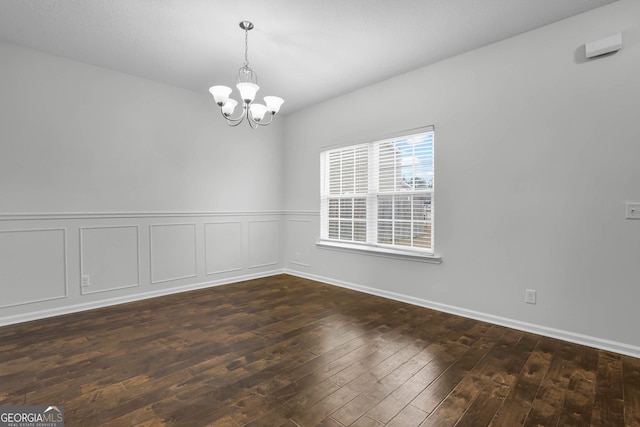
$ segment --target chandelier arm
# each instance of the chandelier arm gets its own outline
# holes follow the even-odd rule
[[[254,123],[258,126],[266,126],[272,123],[274,115],[275,114],[269,113],[266,114],[268,114],[271,116],[269,121],[256,121],[252,118],[250,114],[248,116],[250,121]],[[258,127],[254,128],[255,129]]]
[[[221,107],[220,111],[222,115],[230,126],[236,126],[244,120],[246,115],[246,110],[247,110],[243,104],[243,110],[241,114],[238,117],[234,118],[227,116],[222,112],[222,108]]]
[[[251,115],[249,111],[247,113],[247,119],[250,126],[254,130],[258,128],[259,123],[254,120]]]
[[[236,121],[233,122],[227,119],[227,124],[232,127],[235,127],[242,123],[244,120],[244,116],[241,117],[241,118]]]
[[[251,126],[253,129],[257,129],[261,124],[261,123],[255,120],[252,115],[250,111],[249,111],[247,115],[247,117]]]

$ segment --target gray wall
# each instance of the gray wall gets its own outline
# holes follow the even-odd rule
[[[0,324],[8,323],[267,274],[282,270],[281,254],[282,162],[282,124],[278,123],[255,132],[246,127],[228,128],[205,87],[199,94],[7,44],[0,44],[0,247]],[[81,275],[88,276],[88,286],[81,286]]]
[[[640,221],[625,220],[624,200],[640,201],[640,126],[640,30],[638,24],[640,1],[625,0],[380,83],[289,116],[285,128],[286,267],[297,274],[508,325],[634,354],[640,354],[639,313],[637,306],[640,296]],[[439,265],[368,256],[317,248],[319,196],[319,153],[324,146],[365,140],[406,129],[432,124],[436,129],[435,247],[443,262]],[[623,31],[624,49],[613,55],[588,62],[584,56],[584,42]],[[525,289],[537,289],[537,305],[524,304]]]

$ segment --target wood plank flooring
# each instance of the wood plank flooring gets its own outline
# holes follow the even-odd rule
[[[0,405],[63,405],[66,426],[257,426],[262,427],[363,426],[640,426],[640,360],[384,299],[288,275],[270,277],[0,328]]]

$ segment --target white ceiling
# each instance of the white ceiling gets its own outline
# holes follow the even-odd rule
[[[259,77],[260,95],[277,95],[286,99],[281,113],[286,114],[332,97],[438,61],[533,29],[614,1],[607,0],[0,0],[0,40],[26,46],[57,55],[204,93],[214,84],[235,85],[235,72],[244,62],[244,33],[237,24],[242,20],[252,21],[256,28],[249,32],[249,63]]]

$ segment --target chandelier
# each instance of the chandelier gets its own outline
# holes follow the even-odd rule
[[[238,26],[245,31],[245,59],[244,64],[238,71],[236,82],[236,86],[240,93],[240,98],[242,101],[242,110],[241,114],[234,118],[232,115],[238,102],[229,97],[233,89],[220,85],[212,86],[209,90],[213,96],[216,103],[220,108],[223,116],[226,120],[228,125],[233,126],[237,126],[246,118],[249,124],[253,129],[270,124],[273,120],[273,116],[278,112],[284,100],[275,96],[265,96],[264,99],[265,104],[253,103],[259,87],[257,83],[257,74],[249,67],[248,54],[248,31],[255,27],[250,21],[241,21]]]

